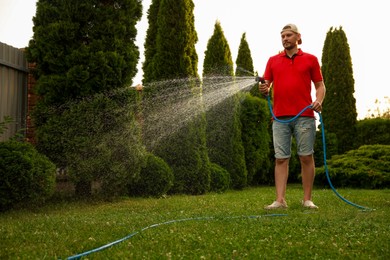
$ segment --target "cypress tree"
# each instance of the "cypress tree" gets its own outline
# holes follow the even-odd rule
[[[139,153],[142,149],[139,140],[130,105],[136,98],[124,88],[132,84],[132,78],[136,75],[139,52],[135,44],[136,24],[141,19],[142,9],[141,1],[133,0],[110,1],[102,0],[56,0],[50,1],[38,0],[37,9],[34,19],[34,35],[27,49],[28,61],[36,63],[35,76],[37,80],[36,90],[40,98],[33,112],[33,121],[36,128],[37,146],[38,150],[48,156],[59,167],[68,167],[72,172],[76,186],[76,193],[88,195],[91,190],[91,181],[99,179],[104,187],[108,188],[105,192],[124,193],[125,183],[135,176],[140,169],[141,157]]]
[[[326,85],[327,91],[326,97],[323,104],[324,109],[322,113],[326,130],[331,133],[335,134],[337,138],[338,148],[338,153],[343,153],[354,148],[354,139],[356,135],[357,112],[356,107],[356,101],[354,97],[354,80],[353,75],[352,62],[350,54],[350,50],[346,35],[341,26],[339,29],[330,29],[326,37],[323,51],[322,62],[322,66],[324,81]]]
[[[237,189],[241,189],[247,185],[247,172],[245,162],[244,148],[242,143],[241,134],[240,111],[238,97],[233,78],[233,63],[229,46],[222,29],[221,24],[217,21],[214,28],[214,32],[208,42],[203,67],[203,90],[205,94],[211,95],[215,90],[215,95],[221,92],[219,95],[223,95],[224,99],[212,107],[206,112],[207,124],[207,144],[210,161],[219,165],[225,169],[230,173],[231,187]],[[221,91],[217,88],[223,88]]]
[[[246,33],[243,33],[240,43],[238,51],[238,53],[236,61],[236,66],[235,75],[236,77],[241,76],[254,76],[254,70],[253,61],[250,50],[249,45],[246,39]]]
[[[145,60],[142,67],[144,72],[143,77],[143,84],[147,83],[153,80],[153,72],[152,61],[156,52],[156,39],[158,27],[157,24],[157,18],[161,0],[153,0],[149,8],[147,13],[148,25],[144,46],[145,50],[144,52]]]
[[[207,46],[205,53],[203,68],[203,77],[218,76],[234,76],[233,65],[230,48],[219,21],[215,23],[213,34],[209,40]]]
[[[242,93],[240,98],[241,102],[241,110],[240,117],[242,128],[241,132],[243,145],[244,149],[246,166],[248,174],[247,179],[249,185],[264,184],[269,182],[269,172],[271,168],[269,157],[270,155],[270,144],[271,140],[268,129],[270,114],[268,110],[267,102],[259,97],[254,96],[250,93]],[[236,62],[236,77],[253,75],[254,67],[250,49],[246,39],[246,35],[245,32],[242,36],[238,51]],[[254,88],[258,89],[258,85],[254,84]]]
[[[154,1],[149,12],[158,15],[148,22],[150,22],[149,26],[156,26],[148,31],[147,39],[155,38],[155,43],[151,40],[145,45],[147,60],[144,64],[144,82],[146,82],[143,104],[145,112],[145,122],[143,131],[145,142],[148,143],[156,138],[157,133],[149,130],[155,128],[155,124],[160,124],[161,133],[171,131],[153,144],[147,144],[149,150],[165,160],[172,169],[175,177],[174,185],[170,191],[172,193],[202,194],[208,191],[210,186],[210,165],[206,149],[205,122],[204,114],[202,114],[201,97],[197,68],[198,60],[195,45],[198,40],[193,16],[194,6],[192,0],[177,1],[173,0],[162,0],[158,3]],[[159,114],[158,122],[154,121],[155,113]],[[163,110],[165,114],[159,113]]]

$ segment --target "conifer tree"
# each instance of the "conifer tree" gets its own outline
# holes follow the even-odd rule
[[[269,158],[270,154],[270,142],[271,140],[268,129],[270,115],[266,101],[257,96],[254,96],[250,93],[241,93],[241,111],[240,116],[242,128],[241,132],[243,145],[245,153],[245,159],[248,176],[247,175],[248,184],[252,185],[269,183],[269,173],[271,166]],[[236,61],[236,77],[243,76],[253,76],[254,67],[250,49],[246,39],[246,35],[245,32],[242,36]],[[253,88],[258,88],[258,85],[255,83]]]
[[[241,76],[254,76],[254,72],[253,61],[250,50],[249,45],[246,39],[246,33],[243,33],[240,43],[237,57],[236,62],[236,66],[235,75],[236,77]]]
[[[206,149],[205,122],[204,114],[180,115],[188,118],[178,118],[173,115],[185,109],[185,104],[181,103],[178,111],[173,108],[181,98],[195,106],[198,110],[202,110],[199,78],[197,70],[198,60],[195,45],[198,39],[195,29],[195,19],[193,14],[194,6],[192,0],[160,0],[154,1],[149,12],[158,16],[155,17],[150,16],[149,25],[154,27],[147,32],[147,39],[155,38],[155,43],[152,39],[145,46],[145,59],[144,74],[145,90],[150,91],[143,96],[145,109],[144,137],[146,142],[154,138],[154,133],[148,133],[154,122],[148,120],[153,117],[153,113],[166,109],[168,114],[162,116],[159,122],[165,122],[163,131],[176,125],[179,121],[184,123],[170,134],[163,137],[152,147],[148,147],[152,152],[165,160],[172,169],[175,177],[174,184],[170,192],[175,193],[200,194],[207,192],[210,186],[210,165]],[[148,35],[154,33],[156,35]]]
[[[325,41],[322,58],[322,67],[325,85],[327,90],[326,97],[323,104],[323,109],[322,113],[323,117],[324,125],[327,131],[336,134],[338,146],[338,153],[343,153],[354,148],[354,139],[356,135],[357,112],[356,107],[356,101],[354,97],[354,80],[353,75],[352,62],[350,54],[350,50],[346,35],[342,28],[335,29],[331,28],[328,32]]]
[[[241,189],[247,185],[247,172],[245,162],[244,148],[242,144],[241,133],[241,125],[239,116],[240,110],[238,99],[235,88],[233,76],[233,63],[229,45],[224,35],[220,22],[216,21],[214,29],[214,32],[208,42],[203,67],[203,90],[205,94],[212,93],[217,88],[221,88],[220,92],[224,95],[225,99],[208,110],[206,114],[207,122],[207,144],[210,161],[219,165],[225,169],[230,173],[231,187],[237,189]]]
[[[35,75],[37,82],[35,90],[40,97],[33,113],[33,121],[36,129],[37,149],[46,155],[59,167],[70,168],[76,184],[76,194],[81,195],[90,193],[92,180],[100,180],[103,186],[108,188],[107,193],[123,193],[126,189],[126,182],[136,175],[140,168],[140,157],[141,145],[134,122],[130,104],[136,100],[125,88],[132,84],[132,78],[136,75],[139,52],[135,44],[136,24],[141,18],[143,8],[139,0],[120,0],[115,2],[103,0],[56,0],[50,1],[38,0],[37,9],[34,19],[34,35],[27,49],[28,61],[36,64]],[[127,136],[124,140],[118,137]]]
[[[142,67],[143,69],[143,84],[153,81],[153,70],[152,61],[156,52],[156,40],[158,27],[157,24],[157,19],[161,0],[153,0],[149,8],[147,13],[148,25],[144,46],[145,50],[144,52],[145,60]]]
[[[223,30],[219,21],[215,23],[213,34],[209,40],[207,46],[205,53],[203,68],[203,77],[208,77],[216,75],[219,76],[234,76],[233,63],[230,48],[227,39],[225,38]]]
[[[72,0],[63,0],[47,1],[39,0],[37,4],[37,10],[36,15],[33,19],[34,23],[34,35],[28,46],[29,61],[36,63],[35,75],[38,80],[36,90],[46,104],[61,104],[70,99],[88,96],[93,94],[131,85],[132,79],[136,74],[136,68],[139,57],[138,48],[135,44],[136,30],[135,26],[142,14],[142,6],[138,0],[123,0],[114,2],[89,0],[82,1]]]

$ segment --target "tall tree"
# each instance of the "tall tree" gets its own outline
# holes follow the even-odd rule
[[[325,127],[328,132],[336,134],[338,146],[338,153],[343,153],[354,148],[354,138],[356,134],[357,113],[356,106],[356,101],[354,97],[354,82],[352,64],[352,60],[350,54],[350,50],[346,35],[342,27],[333,29],[332,27],[328,32],[325,41],[322,57],[322,70],[327,90],[327,94],[323,104],[324,108],[322,114]]]
[[[224,168],[230,173],[231,187],[237,189],[241,189],[247,185],[247,171],[245,161],[244,149],[241,136],[240,109],[237,92],[237,86],[235,86],[233,75],[233,63],[229,45],[224,35],[220,22],[216,21],[214,29],[214,32],[208,42],[203,67],[203,90],[204,94],[209,96],[216,95],[220,101],[212,106],[206,113],[207,123],[207,144],[210,160]]]
[[[195,19],[193,14],[194,6],[192,0],[187,0],[178,2],[170,0],[153,1],[149,11],[151,19],[149,23],[150,28],[147,33],[147,39],[151,40],[145,46],[145,62],[148,66],[148,70],[144,71],[144,82],[148,82],[191,77],[198,77],[197,69],[198,63],[198,57],[196,52],[195,45],[198,40],[197,34],[195,28]],[[151,15],[156,15],[157,19]]]
[[[161,0],[153,0],[149,8],[147,13],[148,25],[144,46],[145,50],[144,52],[145,60],[142,67],[143,69],[143,84],[153,81],[153,76],[154,69],[153,71],[152,61],[156,53],[156,41],[158,28],[157,23],[157,19]]]
[[[250,93],[241,93],[240,95],[241,105],[240,116],[242,128],[241,132],[243,145],[245,154],[245,159],[248,176],[247,175],[248,184],[254,185],[259,184],[264,184],[269,182],[269,173],[271,169],[271,164],[269,159],[270,155],[270,144],[271,140],[268,129],[270,115],[266,101],[257,96],[254,96]],[[236,62],[236,80],[239,80],[238,76],[254,76],[254,70],[253,61],[248,43],[246,39],[246,35],[245,32],[242,36],[238,51]],[[254,84],[254,88],[258,89],[258,85]]]
[[[103,185],[108,188],[107,193],[125,192],[125,182],[139,171],[141,145],[134,122],[130,105],[136,99],[124,88],[132,84],[132,78],[136,75],[139,53],[135,40],[137,31],[135,26],[142,16],[142,3],[137,0],[120,0],[116,1],[98,0],[55,0],[51,1],[39,0],[37,4],[37,10],[34,18],[33,37],[27,49],[28,60],[36,64],[35,74],[37,81],[36,90],[40,98],[33,114],[37,137],[37,148],[55,162],[58,167],[67,167],[71,169],[76,185],[76,190],[79,194],[90,193],[91,181],[99,179]]]
[[[246,33],[243,33],[240,43],[236,60],[236,65],[235,76],[254,76],[254,70],[253,61],[250,50],[249,45],[246,39]]]
[[[200,194],[207,192],[210,186],[210,165],[207,153],[205,131],[205,117],[201,112],[202,108],[198,71],[197,73],[198,59],[195,46],[198,39],[195,28],[194,5],[192,0],[160,0],[158,4],[155,0],[150,8],[150,14],[157,14],[157,18],[150,15],[149,26],[151,26],[147,33],[147,39],[155,38],[155,42],[151,40],[145,46],[146,64],[144,72],[145,93],[143,99],[145,122],[143,132],[147,143],[157,135],[149,130],[154,129],[159,123],[161,131],[170,133],[163,136],[153,146],[147,145],[154,153],[165,160],[173,170],[175,180],[171,192],[177,193]],[[159,114],[157,123],[154,119],[156,114]]]
[[[37,4],[37,10],[36,15],[33,19],[34,25],[34,35],[28,46],[29,61],[36,63],[35,74],[38,80],[36,89],[47,104],[61,104],[70,99],[88,96],[93,94],[131,85],[132,79],[136,74],[139,55],[138,47],[134,44],[137,32],[135,26],[142,14],[142,7],[140,2],[136,0],[122,0],[113,2],[104,0],[87,0],[83,1],[71,0],[59,0],[49,1],[39,0]]]
[[[203,77],[218,76],[234,76],[233,63],[230,48],[227,40],[225,37],[223,30],[219,21],[215,23],[213,34],[209,40],[207,46],[205,53],[203,68]]]

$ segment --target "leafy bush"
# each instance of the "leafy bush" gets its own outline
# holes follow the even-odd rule
[[[0,143],[0,211],[3,211],[20,202],[32,203],[39,202],[43,202],[53,194],[55,187],[55,175],[56,167],[48,158],[41,154],[40,155],[31,144],[19,142],[12,139],[8,141]]]
[[[223,192],[230,188],[230,176],[229,172],[222,167],[214,163],[210,163],[211,168],[210,178],[211,176],[210,191],[217,192]]]
[[[270,115],[267,103],[264,99],[260,99],[259,97],[255,97],[248,93],[241,94],[242,100],[241,105],[240,118],[242,126],[241,131],[241,136],[245,153],[245,159],[247,171],[247,181],[248,185],[264,184],[269,182],[269,172],[271,171],[270,152],[271,137],[268,131],[268,127],[270,126]]]
[[[372,189],[379,188],[390,188],[390,145],[365,145],[356,150],[352,150],[342,155],[333,156],[327,163],[330,177],[332,184],[337,187],[343,187],[366,188]],[[327,183],[326,173],[324,168],[316,168],[316,173],[315,184],[322,186]]]
[[[159,197],[166,194],[173,185],[174,177],[172,170],[166,162],[161,158],[150,153],[147,153],[146,165],[141,168],[140,176],[139,180],[132,183],[129,187],[129,191],[130,195],[141,196],[148,196]]]
[[[390,119],[380,118],[374,118],[372,119],[365,119],[357,122],[357,137],[354,139],[357,147],[364,145],[385,144],[390,144]]]
[[[37,143],[38,150],[48,156],[59,167],[66,168],[72,180],[76,185],[76,195],[87,196],[91,193],[91,182],[95,181],[101,184],[100,194],[109,197],[127,194],[127,186],[130,180],[138,178],[144,156],[140,156],[145,152],[140,137],[138,124],[135,119],[133,104],[135,97],[129,89],[125,89],[103,94],[97,94],[91,97],[55,108],[39,107],[35,114],[35,118],[39,124],[36,131]]]

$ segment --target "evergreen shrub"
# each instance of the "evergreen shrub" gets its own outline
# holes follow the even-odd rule
[[[103,94],[97,94],[91,97],[69,103],[57,108],[38,109],[35,118],[39,119],[43,112],[45,119],[40,125],[36,132],[38,150],[48,156],[58,167],[66,168],[69,175],[76,186],[76,196],[88,196],[91,192],[91,183],[96,182],[101,184],[98,192],[107,197],[119,196],[127,194],[127,186],[129,181],[138,177],[143,158],[144,149],[141,142],[138,125],[135,120],[134,109],[131,105],[135,98],[129,90],[124,89]]]
[[[230,185],[230,176],[229,172],[222,167],[217,164],[213,163],[210,163],[211,168],[210,166],[211,171],[210,174],[211,176],[210,191],[215,192],[219,192],[221,193],[229,189]]]
[[[146,156],[147,157],[145,166],[141,167],[140,178],[129,185],[129,191],[130,195],[141,196],[146,197],[150,196],[155,197],[160,197],[166,194],[173,185],[174,180],[174,176],[172,170],[166,162],[161,158],[149,152]]]
[[[334,156],[329,160],[327,162],[330,179],[332,183],[335,187],[342,187],[365,188],[369,189],[390,188],[390,145],[365,145],[356,150],[352,150],[344,154]],[[315,184],[319,186],[323,186],[328,184],[325,170],[322,166],[321,168],[316,168]]]
[[[56,167],[47,157],[41,154],[29,143],[21,142],[12,139],[5,142],[0,142],[0,211],[4,211],[14,206],[19,203],[34,203],[43,202],[47,199],[54,193],[55,185],[55,179]]]

